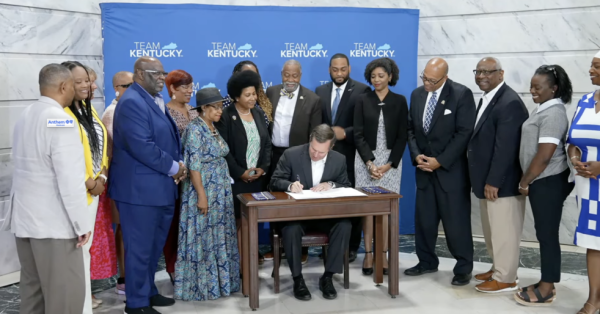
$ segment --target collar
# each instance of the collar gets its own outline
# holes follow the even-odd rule
[[[113,100],[109,106],[114,105],[115,107],[118,102],[118,100],[117,99],[113,99]]]
[[[349,81],[348,79],[345,83],[338,87],[334,82],[332,86],[332,91],[334,91],[338,88],[340,88],[340,92],[346,91],[345,90],[347,85]]]
[[[54,99],[46,96],[42,96],[37,100],[40,102],[57,107],[63,109],[63,107]]]
[[[311,158],[311,163],[316,164],[320,163],[322,162],[323,164],[326,163],[327,157],[328,156],[327,154],[324,158],[318,161],[313,161]],[[310,159],[310,156],[309,157]]]
[[[436,93],[436,97],[439,97],[444,87],[446,82],[448,81],[446,80],[438,89],[434,91]],[[434,92],[428,92],[428,94],[432,94]]]
[[[484,96],[489,103],[492,99],[493,99],[495,95],[498,91],[504,84],[504,81],[501,82],[501,83],[492,90],[490,92],[484,93],[483,98]]]
[[[539,113],[555,105],[560,104],[564,104],[560,98],[554,98],[552,99],[547,101],[542,104],[539,105],[537,109],[537,113]]]
[[[163,98],[161,94],[159,93],[156,94],[156,96],[152,96],[149,92],[144,89],[141,85],[136,82],[134,82],[135,85],[136,83],[138,87],[149,95],[153,100],[157,98],[163,99],[161,98]]]

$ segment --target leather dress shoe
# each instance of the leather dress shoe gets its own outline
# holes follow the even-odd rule
[[[424,274],[437,272],[438,270],[437,268],[429,269],[426,268],[420,264],[417,265],[404,271],[404,274],[408,276],[417,276],[424,275]]]
[[[126,307],[124,311],[125,314],[162,314],[151,307],[149,305],[148,307],[138,308],[130,308]]]
[[[173,298],[169,298],[158,294],[150,298],[150,305],[153,307],[164,307],[171,306],[175,304],[175,300]]]
[[[349,251],[349,263],[351,263],[355,261],[357,257],[357,251]]]
[[[452,281],[451,284],[457,286],[463,286],[469,284],[472,277],[471,273],[464,275],[456,275],[454,276]]]
[[[299,300],[306,301],[311,300],[311,295],[305,283],[304,279],[297,280],[299,281],[294,282],[293,293],[294,291],[294,297]]]
[[[332,300],[336,298],[337,297],[337,293],[334,287],[331,277],[321,277],[319,280],[319,287],[320,291],[322,291],[323,298],[330,300]]]

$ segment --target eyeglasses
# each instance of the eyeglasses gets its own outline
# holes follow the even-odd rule
[[[116,85],[116,87],[119,87],[126,88],[130,87],[133,83],[129,83],[129,84]]]
[[[543,65],[539,67],[539,68],[544,70],[548,72],[553,72],[554,77],[557,77],[557,73],[556,72],[555,67],[546,65]]]
[[[424,74],[424,72],[422,72],[420,76],[421,79],[424,83],[427,82],[433,85],[435,85],[439,83],[440,81],[444,79],[445,78],[440,78],[439,80],[435,80],[427,78]]]
[[[474,72],[475,76],[478,76],[482,75],[484,76],[488,76],[495,72],[500,71],[499,69],[494,69],[496,70],[473,70],[473,74]]]
[[[168,74],[168,72],[159,71],[153,70],[141,70],[143,71],[151,74],[151,75],[159,77],[162,76],[166,77]]]

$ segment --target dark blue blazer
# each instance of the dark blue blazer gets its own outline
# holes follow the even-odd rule
[[[167,110],[164,114],[147,92],[135,82],[123,95],[115,109],[113,124],[113,155],[111,160],[109,180],[109,197],[116,201],[137,205],[154,206],[163,206],[174,205],[178,195],[178,189],[172,177],[168,175],[173,162],[183,160],[182,155],[180,137],[175,123]]]

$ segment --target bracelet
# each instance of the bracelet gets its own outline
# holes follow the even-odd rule
[[[99,174],[98,177],[104,179],[105,182],[107,182],[107,176],[106,176],[103,174]]]
[[[578,159],[581,157],[577,156],[573,156],[569,158],[572,160],[577,158]]]
[[[525,190],[525,191],[529,189],[529,187],[525,188],[521,187],[520,182],[519,184],[519,189],[524,190]]]

